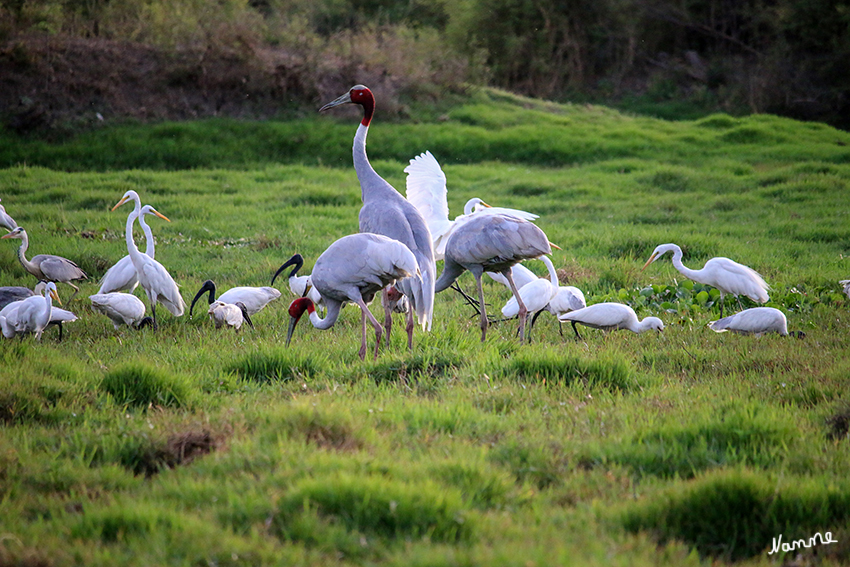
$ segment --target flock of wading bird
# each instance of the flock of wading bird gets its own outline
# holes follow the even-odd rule
[[[345,303],[357,304],[361,310],[362,339],[359,354],[364,360],[367,350],[367,320],[375,330],[375,358],[384,332],[389,343],[393,311],[406,313],[407,347],[411,348],[416,321],[427,331],[432,325],[435,294],[454,286],[480,315],[481,341],[485,340],[489,323],[481,284],[484,272],[510,289],[513,296],[502,309],[503,317],[519,319],[519,341],[525,341],[527,316],[534,313],[530,328],[543,310],[554,314],[560,322],[570,322],[579,339],[577,324],[605,330],[627,329],[636,333],[650,330],[663,331],[663,322],[655,316],[639,320],[632,308],[620,303],[600,303],[588,306],[580,289],[560,285],[554,265],[548,257],[554,246],[533,222],[538,216],[524,211],[491,207],[479,199],[468,201],[463,214],[450,221],[446,195],[446,178],[437,160],[428,151],[409,161],[406,198],[375,172],[366,155],[366,138],[375,108],[374,95],[361,84],[321,108],[320,112],[346,103],[362,106],[364,115],[353,140],[353,160],[364,202],[359,214],[359,232],[336,240],[319,256],[310,275],[298,275],[304,259],[297,253],[274,273],[271,283],[287,268],[290,288],[298,296],[289,307],[290,321],[286,342],[288,346],[298,321],[306,311],[313,326],[321,330],[334,326]],[[175,316],[183,316],[186,306],[175,281],[155,257],[154,238],[144,216],[151,215],[169,220],[149,205],[142,207],[139,195],[130,189],[111,210],[131,201],[136,205],[127,220],[125,233],[128,255],[107,271],[97,294],[90,296],[92,307],[111,319],[116,329],[123,325],[141,327],[150,324],[156,329],[156,306],[158,302]],[[23,267],[40,282],[35,291],[20,287],[0,287],[0,327],[5,337],[34,333],[38,340],[48,325],[61,323],[76,320],[74,313],[51,306],[54,299],[60,303],[55,283],[64,283],[79,291],[72,282],[87,276],[74,262],[58,256],[41,254],[27,260],[28,234],[0,207],[0,225],[10,230],[2,239],[21,239],[18,256]],[[672,243],[657,246],[643,269],[670,251],[675,268],[690,279],[719,289],[721,319],[709,323],[712,330],[761,335],[772,331],[788,336],[786,316],[775,308],[757,307],[723,318],[723,301],[726,295],[745,296],[758,303],[768,302],[768,286],[758,272],[727,258],[711,258],[702,269],[694,270],[682,265],[682,248]],[[215,283],[207,279],[190,304],[190,318],[196,302],[208,292],[208,312],[216,327],[252,325],[251,317],[281,295],[274,287],[236,287],[216,297]],[[478,297],[476,301],[456,286],[455,280],[468,269],[476,279]],[[539,278],[519,262],[540,258],[547,267],[550,278]],[[383,326],[367,306],[380,291],[385,314]],[[140,252],[133,239],[133,224],[138,220],[147,242],[145,254]],[[152,317],[145,316],[145,304],[131,292],[140,285],[149,299]],[[436,277],[436,260],[444,260],[443,273]],[[845,291],[850,297],[850,280],[844,280]]]

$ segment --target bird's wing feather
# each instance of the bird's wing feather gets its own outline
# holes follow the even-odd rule
[[[532,221],[540,217],[539,215],[511,208],[495,207],[490,207],[476,212],[473,214],[487,214],[511,216],[523,220]]]
[[[711,270],[713,277],[718,280],[712,284],[719,288],[725,288],[731,293],[737,295],[744,295],[755,301],[766,302],[769,298],[767,292],[770,288],[759,273],[748,267],[727,258],[717,257],[708,261],[703,270]]]
[[[421,213],[429,227],[449,224],[449,212],[447,202],[447,192],[446,177],[439,164],[430,151],[426,152],[410,160],[410,164],[403,170],[408,174],[406,182],[406,192],[407,198]],[[432,228],[432,232],[442,234],[442,230],[438,231]]]
[[[66,281],[86,278],[86,274],[72,261],[58,256],[50,255],[37,255],[31,261],[37,263],[42,272],[48,280],[59,281]]]

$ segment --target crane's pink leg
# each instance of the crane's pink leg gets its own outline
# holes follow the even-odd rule
[[[389,287],[382,289],[382,295],[385,314],[384,327],[386,331],[386,346],[389,347],[392,324],[392,313],[393,309],[391,305]]]
[[[488,322],[484,300],[482,283],[480,274],[476,274],[475,276],[478,289],[480,313],[480,325],[482,332],[481,342],[485,342]]]
[[[366,318],[368,317],[375,330],[376,338],[376,343],[374,351],[374,358],[377,359],[379,346],[380,346],[382,331],[382,326],[369,310],[367,304],[361,299],[357,302],[360,307],[363,315],[362,333],[361,355],[361,359],[365,360],[366,344]]]
[[[359,355],[361,360],[365,360],[365,356],[367,347],[366,340],[366,315],[365,310],[363,310],[361,305],[361,347],[359,351]]]
[[[406,330],[408,337],[408,349],[412,352],[413,334],[415,324],[414,320],[415,316],[414,309],[410,306],[408,307]]]
[[[509,269],[502,272],[502,273],[507,279],[510,285],[512,292],[518,303],[519,309],[518,315],[519,321],[519,327],[520,343],[524,342],[525,336],[525,328],[528,311],[520,296],[513,279],[511,270]]]

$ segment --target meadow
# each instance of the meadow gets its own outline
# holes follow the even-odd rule
[[[302,320],[288,349],[284,344],[292,295],[280,279],[281,298],[253,317],[255,329],[216,331],[201,308],[191,320],[158,310],[160,329],[115,331],[107,318],[91,311],[87,299],[108,267],[126,253],[123,230],[130,206],[109,210],[129,188],[172,220],[151,219],[159,261],[170,270],[188,302],[206,278],[224,288],[267,285],[278,266],[297,251],[305,257],[305,274],[329,243],[356,230],[361,195],[350,157],[356,113],[255,123],[223,120],[112,126],[51,143],[0,132],[0,199],[30,237],[30,254],[55,253],[75,260],[90,276],[76,299],[60,284],[64,306],[78,314],[60,343],[54,328],[38,343],[31,337],[0,341],[0,565],[489,565],[838,565],[850,563],[850,405],[844,392],[850,378],[850,303],[837,280],[850,278],[850,134],[819,124],[761,115],[736,118],[721,114],[680,122],[639,117],[596,106],[544,103],[483,89],[452,106],[401,122],[382,121],[379,101],[367,148],[376,171],[403,192],[407,160],[429,149],[444,166],[452,217],[472,197],[541,214],[537,223],[561,249],[551,255],[563,282],[583,289],[589,303],[618,300],[665,321],[663,334],[585,331],[581,342],[546,313],[538,319],[530,344],[518,344],[515,321],[497,323],[482,345],[473,311],[451,290],[437,296],[433,331],[415,331],[413,352],[407,352],[400,319],[376,361],[358,359],[360,313],[346,308],[334,329],[321,333]],[[640,271],[656,244],[681,244],[686,266],[699,267],[712,256],[727,256],[758,270],[772,287],[771,301],[806,338],[715,334],[706,325],[719,316],[716,291],[684,279],[665,258]],[[0,242],[0,285],[34,285],[16,258],[17,240]],[[794,540],[829,531],[837,542],[795,552],[769,554],[773,539]],[[499,284],[485,282],[485,295],[494,313],[510,296]],[[526,265],[543,276],[542,262]],[[458,281],[472,292],[468,273]]]

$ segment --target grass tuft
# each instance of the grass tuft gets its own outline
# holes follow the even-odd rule
[[[694,546],[701,555],[736,560],[751,557],[770,550],[771,542],[782,534],[785,542],[811,537],[815,532],[830,531],[850,518],[850,486],[826,486],[816,480],[792,479],[778,487],[776,481],[750,472],[722,471],[674,487],[653,498],[627,507],[620,518],[627,531],[651,531],[662,541],[677,539]]]
[[[143,407],[152,405],[182,407],[188,404],[190,396],[190,385],[188,379],[182,375],[167,372],[159,368],[147,365],[140,362],[131,362],[122,365],[106,373],[100,385],[101,389],[111,395],[120,404],[131,406]]]
[[[258,382],[285,381],[314,375],[326,370],[325,359],[315,356],[307,357],[286,349],[272,349],[249,354],[232,364],[227,370],[236,374],[243,379]]]
[[[417,381],[423,378],[434,378],[443,376],[452,370],[461,366],[463,362],[460,358],[446,355],[428,356],[416,355],[409,358],[394,358],[377,362],[368,367],[365,371],[376,383],[413,380]]]
[[[388,538],[428,538],[433,541],[451,542],[472,540],[474,531],[473,522],[464,508],[460,494],[456,491],[426,480],[415,483],[374,476],[356,476],[340,473],[330,477],[306,479],[295,485],[278,504],[279,512],[274,521],[276,527],[284,537],[293,537],[288,527],[292,520],[311,510],[316,510],[319,516],[334,520],[349,529]]]
[[[566,355],[551,351],[526,350],[509,359],[502,367],[502,374],[507,378],[512,378],[524,381],[554,383],[562,383],[566,385],[580,384],[591,387],[603,387],[613,390],[629,391],[638,386],[630,366],[623,358],[611,355],[592,358]]]

